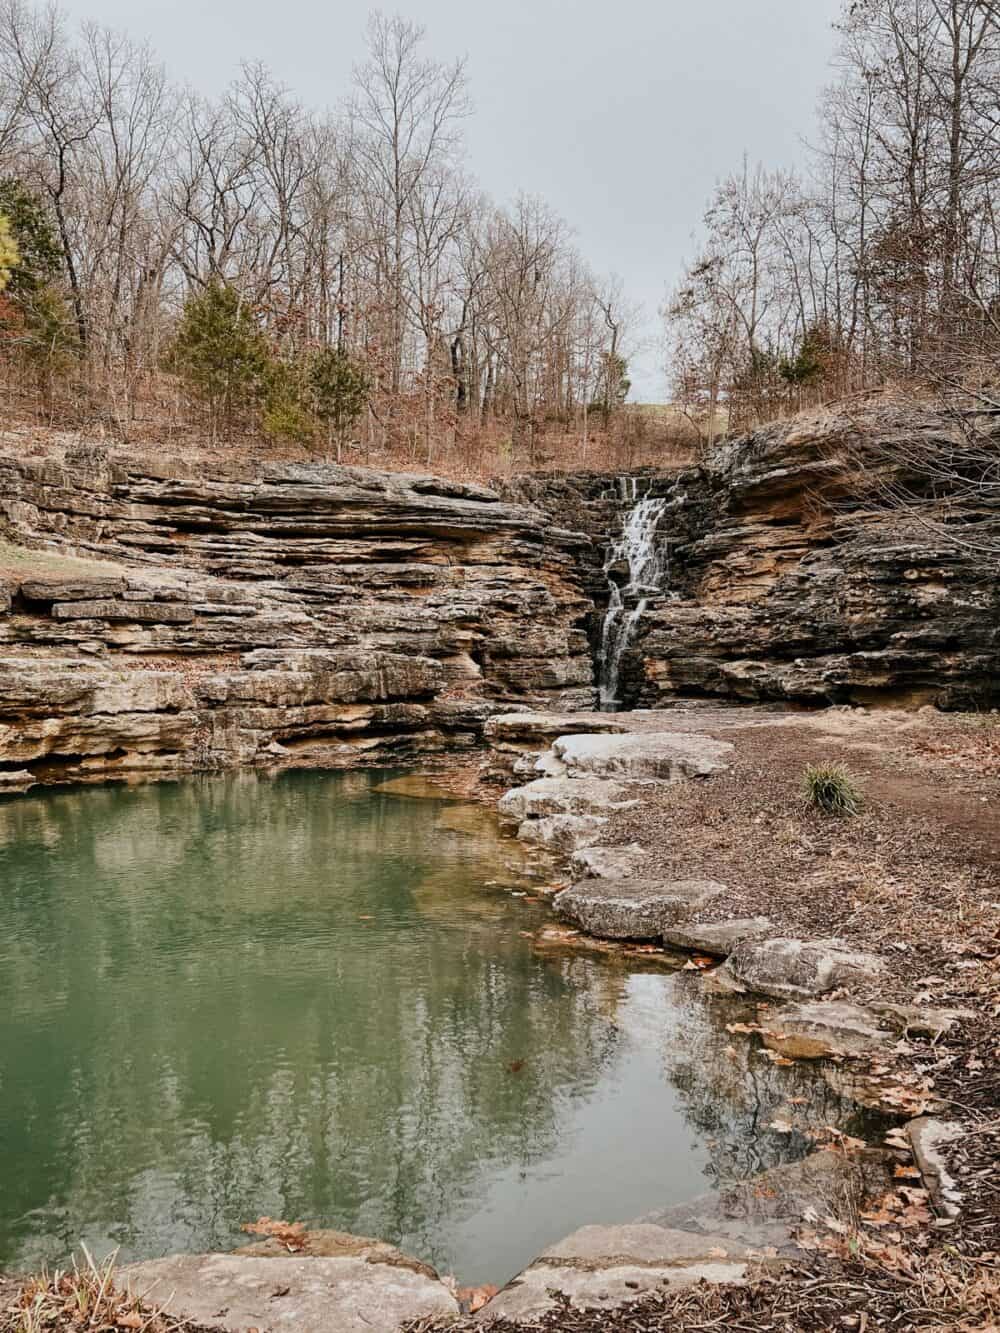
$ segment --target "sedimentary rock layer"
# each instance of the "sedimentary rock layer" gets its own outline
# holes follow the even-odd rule
[[[995,554],[1000,548],[1000,515],[983,488],[948,486],[946,465],[932,483],[913,459],[946,459],[962,446],[964,426],[958,419],[912,405],[873,405],[804,416],[769,426],[712,450],[697,468],[635,475],[620,494],[658,497],[666,501],[657,532],[668,574],[660,598],[650,598],[622,667],[622,686],[627,704],[656,707],[682,697],[841,703],[982,707],[1000,703],[1000,593]],[[591,536],[615,522],[612,478],[595,474],[532,479],[511,484],[509,494],[564,514]],[[939,491],[948,504],[908,507],[891,503],[893,490],[917,496]],[[600,603],[599,581],[591,561],[586,584]],[[599,616],[591,621],[592,643],[599,644]],[[610,570],[623,583],[629,571]]]
[[[258,472],[178,480],[171,467],[135,462],[80,468],[6,458],[0,469],[0,768],[67,774],[124,769],[183,769],[253,763],[353,763],[473,742],[486,719],[502,708],[544,702],[564,710],[593,702],[593,675],[585,622],[593,606],[580,587],[578,552],[589,540],[556,527],[537,510],[505,503],[484,487],[324,465],[263,467]]]

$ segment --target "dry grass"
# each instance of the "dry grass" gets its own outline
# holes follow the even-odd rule
[[[888,1272],[881,1265],[856,1258],[841,1264],[798,1265],[779,1276],[765,1275],[745,1286],[699,1286],[659,1294],[618,1310],[577,1310],[563,1302],[534,1326],[542,1333],[722,1333],[764,1333],[765,1329],[787,1333],[826,1333],[837,1328],[845,1333],[872,1333],[893,1328],[898,1333],[949,1329],[950,1333],[996,1333],[1000,1316],[1000,1276],[995,1263],[945,1256],[929,1264],[916,1254],[913,1274]],[[473,1318],[445,1324],[425,1320],[406,1326],[406,1333],[430,1333],[447,1328],[450,1333],[478,1333],[484,1326]],[[519,1333],[523,1326],[499,1319],[486,1325],[495,1333]]]
[[[841,765],[827,763],[807,766],[803,781],[803,793],[807,804],[828,815],[835,816],[854,816],[859,813],[863,802],[862,794],[856,782]]]
[[[167,1314],[162,1306],[149,1303],[146,1298],[150,1293],[133,1294],[120,1288],[115,1279],[115,1254],[97,1263],[83,1246],[83,1261],[74,1260],[72,1269],[63,1271],[57,1269],[25,1280],[4,1299],[0,1292],[0,1333],[198,1333],[198,1326]]]
[[[491,420],[481,424],[465,419],[440,424],[428,447],[420,413],[411,429],[400,426],[381,443],[349,442],[341,453],[343,464],[392,471],[430,473],[455,480],[481,481],[535,471],[622,471],[651,466],[678,467],[694,460],[698,434],[678,410],[666,405],[628,405],[605,432],[598,417],[591,417],[585,443],[581,423],[537,422],[528,445],[513,446],[510,423]],[[144,403],[137,418],[126,429],[102,419],[73,421],[67,414],[42,420],[25,404],[12,404],[0,426],[0,452],[17,458],[62,461],[83,448],[104,446],[140,466],[145,456],[183,476],[193,465],[335,461],[321,450],[244,431],[212,444],[205,424],[195,416],[179,416],[154,400]]]

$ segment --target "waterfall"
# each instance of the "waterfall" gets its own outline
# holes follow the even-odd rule
[[[604,564],[609,586],[609,604],[603,621],[599,659],[599,688],[601,709],[612,710],[620,703],[618,695],[621,663],[651,596],[659,595],[668,574],[666,552],[657,540],[657,526],[668,502],[663,499],[636,499],[636,479],[622,478],[618,487],[622,498],[633,502],[631,508],[623,515],[621,536],[609,546]],[[623,588],[612,574],[614,567],[624,561],[628,564],[629,576]]]

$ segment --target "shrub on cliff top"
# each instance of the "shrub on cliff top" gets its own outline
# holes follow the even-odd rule
[[[853,816],[858,814],[863,803],[863,797],[860,789],[848,772],[840,765],[829,763],[818,765],[808,765],[805,771],[803,787],[806,802],[823,813],[836,816]]]
[[[0,291],[4,290],[11,278],[13,271],[18,264],[20,256],[11,227],[5,215],[0,212]]]

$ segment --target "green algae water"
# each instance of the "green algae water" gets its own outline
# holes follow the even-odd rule
[[[465,1282],[504,1281],[543,1248],[586,1222],[626,1221],[805,1152],[806,1140],[766,1129],[795,1095],[797,1122],[827,1123],[841,1112],[821,1083],[769,1064],[725,1032],[725,1016],[706,1007],[691,975],[594,954],[539,949],[533,936],[549,909],[511,894],[520,884],[519,847],[500,839],[488,814],[470,806],[382,791],[387,774],[290,773],[276,778],[239,775],[142,786],[47,791],[0,803],[0,1268],[23,1270],[63,1261],[82,1242],[100,1256],[119,1246],[122,1259],[236,1247],[243,1225],[263,1214],[385,1238]]]

